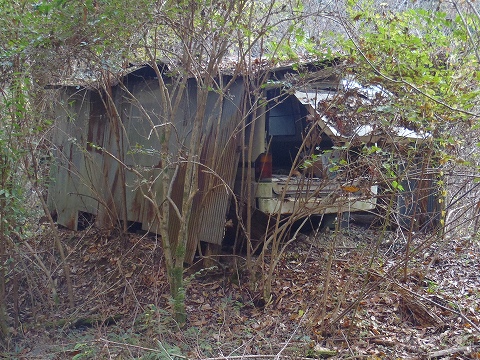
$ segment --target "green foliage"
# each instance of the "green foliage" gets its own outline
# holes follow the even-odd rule
[[[384,171],[384,176],[387,181],[387,185],[389,185],[392,192],[400,191],[404,191],[404,189],[402,185],[401,185],[399,181],[400,181],[397,168],[398,164],[394,161],[391,159],[387,162],[383,162],[382,167],[383,173]]]
[[[439,287],[437,283],[431,280],[426,280],[427,287],[427,291],[429,294],[433,294],[438,292],[438,287]]]
[[[385,153],[382,148],[378,146],[376,144],[374,145],[364,145],[362,149],[362,153],[365,155],[381,154],[384,155]]]
[[[77,343],[74,347],[74,351],[78,352],[80,353],[78,353],[72,357],[72,360],[76,360],[89,359],[96,357],[98,350],[96,347],[88,343]]]
[[[303,160],[303,162],[300,166],[301,169],[307,169],[312,167],[313,165],[314,167],[315,162],[320,161],[321,161],[321,155],[315,154],[313,154]]]
[[[480,26],[478,14],[457,12],[458,16],[438,11],[419,9],[396,12],[385,7],[379,12],[372,0],[359,1],[348,1],[347,8],[353,27],[348,27],[348,36],[340,42],[350,57],[357,80],[366,84],[379,84],[389,95],[384,99],[373,99],[371,105],[359,107],[357,115],[376,120],[376,125],[388,130],[393,125],[413,130],[425,136],[424,145],[420,147],[404,146],[393,143],[387,153],[373,147],[364,150],[365,154],[379,157],[381,164],[375,171],[381,174],[384,183],[391,194],[405,191],[402,185],[407,179],[411,170],[426,171],[417,167],[423,160],[424,166],[435,168],[453,162],[468,166],[469,160],[455,160],[456,154],[451,150],[461,148],[464,141],[463,136],[467,137],[471,128],[475,129],[479,120],[478,107],[480,100],[478,41],[471,41],[478,38]],[[441,226],[445,225],[445,208],[446,189],[441,180],[436,183]],[[398,167],[399,153],[403,153],[402,168]]]
[[[362,35],[358,40],[352,36],[342,44],[351,55],[353,61],[360,65],[358,69],[367,82],[380,83],[395,96],[390,105],[392,111],[413,127],[431,131],[441,129],[444,123],[468,120],[471,116],[467,112],[471,110],[480,94],[478,83],[479,64],[474,52],[467,48],[467,30],[459,17],[453,19],[442,12],[434,12],[418,9],[395,13],[391,12],[377,13],[367,6],[365,11],[352,6],[349,10],[352,19],[359,28]],[[468,22],[478,22],[478,18],[468,17]],[[461,111],[451,111],[457,108]]]

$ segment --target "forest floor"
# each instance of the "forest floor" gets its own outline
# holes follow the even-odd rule
[[[480,241],[473,237],[447,236],[442,239],[428,234],[413,234],[409,249],[423,248],[408,259],[406,279],[404,268],[407,239],[401,231],[390,232],[353,226],[338,233],[302,234],[288,246],[275,268],[271,298],[264,302],[245,274],[243,257],[222,256],[217,264],[203,270],[194,267],[186,270],[187,285],[186,296],[188,323],[180,330],[171,317],[166,277],[158,239],[152,235],[130,234],[122,236],[90,228],[79,232],[59,230],[66,250],[74,288],[75,306],[69,307],[63,271],[58,261],[51,234],[46,230],[30,242],[18,264],[16,282],[20,295],[9,310],[13,319],[18,312],[18,322],[12,328],[12,337],[0,357],[24,359],[167,359],[316,358],[329,357],[333,359],[480,359]]]

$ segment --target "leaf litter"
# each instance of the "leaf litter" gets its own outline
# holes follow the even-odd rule
[[[431,246],[409,258],[405,279],[402,266],[405,255],[405,241],[399,231],[382,232],[376,229],[351,226],[337,233],[304,234],[290,244],[278,263],[272,287],[272,298],[261,303],[261,286],[250,282],[244,270],[244,261],[241,256],[224,256],[218,265],[205,269],[194,267],[186,270],[186,301],[189,322],[181,331],[170,316],[169,291],[158,237],[146,234],[119,234],[89,228],[81,232],[60,231],[66,248],[74,284],[76,307],[69,310],[64,281],[56,255],[52,253],[48,233],[34,240],[36,253],[51,265],[58,294],[56,301],[39,283],[44,280],[44,273],[33,279],[21,281],[19,325],[13,329],[14,335],[9,353],[22,358],[56,359],[71,358],[142,358],[180,355],[189,358],[237,358],[259,356],[302,358],[330,357],[335,359],[432,358],[480,359],[480,242],[471,237],[436,239]],[[429,234],[415,234],[412,240],[412,249],[429,241]]]

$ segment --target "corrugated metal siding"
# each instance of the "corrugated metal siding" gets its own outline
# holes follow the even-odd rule
[[[96,135],[102,124],[102,120],[97,111],[90,108],[90,93],[85,90],[68,89],[61,94],[61,105],[57,109],[56,117],[62,121],[57,121],[57,126],[53,141],[55,145],[56,164],[52,174],[54,178],[49,189],[49,207],[57,212],[57,223],[72,229],[77,229],[78,212],[81,211],[96,214],[98,207],[98,192],[103,192],[102,179],[102,172],[103,156],[87,145],[89,141],[93,142],[101,139]],[[93,119],[92,124],[89,119]]]
[[[156,137],[152,127],[165,124],[158,82],[153,79],[130,84],[129,90],[136,99],[132,101],[120,87],[115,87],[112,93],[120,118],[109,116],[100,95],[91,91],[66,88],[62,93],[64,107],[57,107],[57,129],[53,141],[57,146],[57,165],[51,175],[56,179],[51,185],[49,191],[49,202],[52,209],[57,209],[58,223],[72,229],[77,229],[78,211],[95,215],[97,225],[103,227],[112,226],[126,214],[126,221],[142,223],[143,230],[160,233],[152,203],[143,194],[154,195],[154,201],[158,206],[165,200],[162,191],[162,173],[167,170],[172,178],[175,167],[185,159],[191,134],[196,109],[197,85],[193,79],[189,80],[177,117],[173,121],[173,129],[169,144],[170,164],[161,164],[160,155],[163,128],[158,126],[160,138]],[[212,91],[208,95],[206,116],[202,131],[203,141],[198,160],[205,166],[199,166],[198,192],[192,205],[186,260],[192,262],[199,240],[221,245],[230,198],[225,186],[233,187],[239,157],[237,139],[233,134],[241,119],[239,110],[244,88],[240,82],[229,88],[229,95],[219,100],[219,94]],[[185,178],[185,163],[179,166],[172,190],[171,198],[181,210]],[[171,207],[168,231],[172,239],[177,239],[181,222]],[[144,181],[127,168],[133,168],[145,176]],[[148,113],[150,120],[145,116],[143,109]],[[97,146],[105,148],[103,153]]]
[[[160,206],[164,200],[162,189],[163,172],[170,172],[169,177],[173,176],[174,168],[181,158],[184,145],[188,140],[194,115],[192,103],[195,97],[195,84],[190,82],[180,110],[177,114],[177,118],[173,122],[174,128],[169,142],[170,164],[161,164],[160,153],[163,127],[158,127],[159,139],[152,127],[166,123],[163,113],[159,95],[158,82],[154,80],[149,80],[135,85],[131,91],[138,101],[140,105],[131,104],[130,117],[125,121],[125,133],[126,161],[127,165],[134,167],[144,175],[148,183],[155,180],[150,189],[146,189],[148,184],[140,185],[135,174],[127,184],[132,194],[135,194],[127,205],[129,218],[141,223],[144,230],[156,233],[160,232],[159,226],[152,203],[143,196],[142,191],[148,195],[154,195],[154,202]],[[185,167],[181,166],[176,176],[176,180],[172,189],[171,199],[176,203],[180,210],[182,201]],[[177,239],[180,227],[180,222],[171,206],[169,220],[169,235],[171,239]],[[143,107],[150,117],[151,123],[140,108]]]
[[[190,237],[187,248],[187,260],[192,261],[199,240],[200,241],[221,245],[224,233],[226,216],[230,203],[230,195],[225,186],[233,188],[239,157],[237,138],[234,136],[236,128],[242,119],[240,112],[243,86],[236,84],[230,90],[230,96],[223,99],[220,105],[221,111],[212,104],[209,109],[213,109],[213,112],[209,110],[209,114],[213,116],[209,128],[204,131],[204,145],[201,151],[201,163],[206,167],[199,167],[199,191],[192,208],[192,212],[197,215],[192,220],[190,227]],[[217,100],[218,96],[212,96],[212,102]]]
[[[80,198],[83,205],[79,210],[97,216],[99,212],[108,207],[107,189],[106,185],[104,172],[105,158],[101,149],[102,147],[109,148],[108,139],[106,136],[109,132],[108,120],[103,101],[99,93],[88,91],[89,98],[88,105],[89,108],[88,115],[82,122],[85,127],[83,131],[87,133],[86,143],[81,142],[83,165],[79,172],[80,174],[79,180],[80,186]]]

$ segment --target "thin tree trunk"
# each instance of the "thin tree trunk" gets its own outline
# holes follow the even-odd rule
[[[61,262],[65,277],[70,308],[71,307],[72,309],[75,305],[73,287],[71,277],[70,270],[64,250],[57,228],[46,203],[45,200],[38,189],[38,165],[35,154],[31,148],[30,151],[34,173],[34,177],[30,176],[29,177],[36,191],[34,192],[36,193],[46,217],[47,217],[52,233],[55,245],[59,253]]]
[[[121,125],[121,119],[115,105],[109,77],[109,73],[103,73],[104,81],[104,90],[106,94],[105,104],[109,120],[112,127],[118,152],[118,156],[121,161],[124,162],[124,154],[121,139],[121,133],[120,129]],[[121,209],[122,229],[123,233],[127,233],[128,224],[127,207],[126,178],[125,169],[123,166],[119,166],[119,181],[121,193]]]
[[[5,267],[7,256],[7,238],[5,220],[6,202],[3,193],[0,197],[0,341],[4,342],[9,333],[7,323],[6,300],[6,282],[5,275],[6,277]],[[5,190],[7,181],[5,171],[5,167],[9,165],[7,163],[8,159],[0,158],[0,164],[1,178],[0,189]]]

